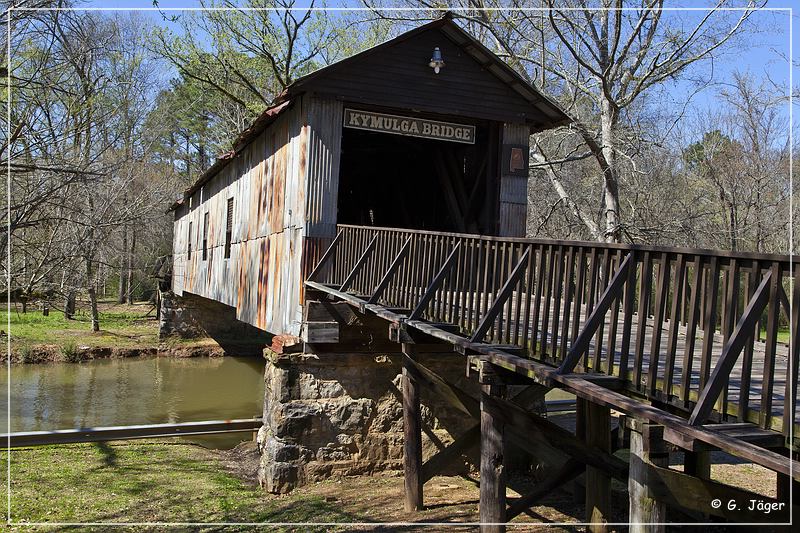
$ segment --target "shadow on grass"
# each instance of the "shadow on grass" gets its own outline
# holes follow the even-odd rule
[[[118,464],[118,456],[116,451],[106,442],[98,442],[94,445],[101,453],[103,457],[103,461],[106,466],[111,467],[116,467]]]

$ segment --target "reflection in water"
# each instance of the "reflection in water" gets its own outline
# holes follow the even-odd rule
[[[259,358],[224,357],[183,359],[161,358],[100,360],[77,364],[16,365],[11,368],[11,432],[123,425],[215,420],[261,416],[263,397],[263,377],[264,361]],[[252,437],[247,432],[227,435],[194,437],[187,440],[215,447],[229,447]],[[4,368],[0,375],[0,406],[4,415],[8,409],[6,394],[7,376]]]

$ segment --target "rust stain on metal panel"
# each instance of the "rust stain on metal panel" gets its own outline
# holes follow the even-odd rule
[[[250,239],[257,235],[258,225],[258,221],[263,220],[268,208],[267,201],[267,192],[268,186],[267,167],[269,155],[266,152],[267,147],[265,142],[262,140],[257,143],[260,152],[266,157],[260,160],[251,174],[251,191],[255,191],[255,194],[251,194],[250,199],[255,209],[251,209],[252,216],[248,225],[247,238]],[[253,232],[256,232],[254,236]]]
[[[283,277],[286,273],[287,269],[281,269],[284,244],[284,237],[283,233],[270,236],[275,248],[271,258],[272,282],[272,289],[268,295],[271,305],[268,306],[270,321],[275,321],[276,317],[280,316],[280,311],[283,306],[287,305],[283,292]]]
[[[270,255],[270,243],[268,238],[262,238],[259,243],[258,272],[256,296],[257,312],[257,327],[264,328],[266,324],[266,309],[265,305],[268,293],[267,287],[270,279],[270,272],[268,266]]]
[[[283,121],[276,125],[277,132],[273,133],[273,144],[277,149],[273,157],[273,166],[272,193],[269,213],[268,214],[270,220],[269,229],[269,233],[279,233],[283,228],[283,207],[285,187],[286,171],[286,161],[288,149],[285,143],[287,126]]]
[[[309,127],[305,123],[301,128],[299,144],[298,150],[299,154],[299,159],[298,168],[294,179],[297,181],[296,193],[297,197],[294,203],[294,218],[298,221],[298,225],[302,224],[302,215],[305,202],[306,193],[308,154],[308,143]]]
[[[249,288],[247,275],[248,259],[247,248],[250,242],[244,242],[239,248],[239,262],[238,277],[237,306],[238,309],[244,309],[244,305],[247,299],[246,294]]]

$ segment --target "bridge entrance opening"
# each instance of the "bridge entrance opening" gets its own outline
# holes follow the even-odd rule
[[[475,127],[475,144],[470,144],[346,128],[342,128],[342,152],[340,166],[337,223],[371,226],[394,227],[425,230],[492,234],[496,232],[498,186],[496,167],[496,129],[489,125]]]

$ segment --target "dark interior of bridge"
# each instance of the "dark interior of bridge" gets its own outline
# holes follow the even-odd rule
[[[476,129],[476,141],[474,145],[343,128],[338,201],[338,222],[345,224],[407,228],[426,230],[491,234],[495,232],[497,193],[496,173],[489,170],[496,159],[493,154],[490,129],[487,125]]]

